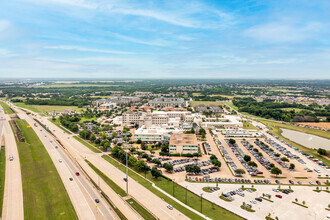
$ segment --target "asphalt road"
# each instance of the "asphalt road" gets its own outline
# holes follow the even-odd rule
[[[6,150],[6,171],[4,195],[3,206],[3,213],[2,215],[3,219],[14,220],[19,220],[24,219],[23,199],[22,184],[19,156],[16,143],[15,137],[13,133],[9,124],[9,115],[5,115],[3,110],[0,105],[0,140],[2,136],[4,138]],[[9,155],[13,155],[14,160],[9,162]]]
[[[29,123],[36,133],[44,145],[52,160],[63,182],[71,200],[73,204],[79,219],[119,219],[115,213],[110,207],[105,200],[101,198],[99,194],[93,185],[86,178],[81,171],[73,162],[64,151],[62,147],[58,144],[48,132],[38,124],[34,125],[35,121],[25,114],[18,110],[20,118],[25,119]],[[80,176],[75,175],[76,171],[80,173]],[[99,203],[95,203],[95,199],[99,199]],[[70,178],[74,179],[71,182]]]

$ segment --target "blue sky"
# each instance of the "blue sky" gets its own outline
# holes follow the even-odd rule
[[[330,0],[309,1],[274,0],[268,1],[230,0],[187,1],[173,0],[138,0],[134,1],[118,0],[11,0],[1,1],[0,14],[0,77],[43,77],[136,78],[266,78],[315,79],[330,78]]]

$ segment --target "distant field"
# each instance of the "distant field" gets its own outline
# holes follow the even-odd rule
[[[11,110],[9,106],[5,103],[4,102],[0,102],[0,104],[2,107],[6,115],[7,114],[12,114],[16,112],[12,110]]]
[[[203,95],[200,93],[192,93],[192,94],[194,97],[201,96]]]
[[[307,123],[300,123],[298,124],[304,125],[313,126],[321,128],[330,129],[330,122],[326,122],[314,123],[309,123],[305,122]]]
[[[207,106],[208,105],[220,105],[224,104],[222,102],[210,101],[192,101],[190,105],[193,107],[195,107],[195,106],[203,104]]]
[[[243,123],[243,129],[258,130],[255,126],[248,122],[249,121],[244,120]]]
[[[234,98],[235,97],[237,96],[225,95],[211,94],[213,95],[209,95],[210,97],[219,96],[224,97],[230,99]]]
[[[28,109],[29,110],[33,111],[37,113],[42,113],[46,112],[50,113],[53,111],[63,111],[67,109],[71,109],[77,111],[77,112],[81,112],[83,109],[84,108],[79,108],[76,106],[60,106],[42,105],[26,105],[28,104],[18,102],[14,104],[19,107]]]
[[[74,87],[115,87],[120,85],[104,84],[52,84],[50,85],[43,86],[39,86],[37,87],[48,88],[57,88]]]
[[[285,110],[285,111],[291,111],[291,110],[295,110],[296,112],[299,112],[306,109],[299,109],[299,108],[280,108],[281,110]],[[311,111],[311,112],[314,112],[314,111]],[[310,111],[310,110],[309,110]]]
[[[231,102],[225,102],[225,103],[237,111],[238,111],[238,107],[237,107]]]
[[[71,219],[78,219],[77,215],[55,166],[44,146],[32,128],[26,126],[30,125],[24,120],[15,120],[24,135],[26,142],[17,142],[21,167],[23,191],[24,217],[26,219]]]

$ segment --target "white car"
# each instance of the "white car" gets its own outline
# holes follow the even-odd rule
[[[253,204],[256,204],[256,201],[254,200],[249,201]]]
[[[309,184],[313,185],[313,182],[311,181],[310,180]]]
[[[167,205],[167,208],[171,210],[173,210],[173,206],[169,205]]]
[[[61,163],[62,163],[62,159],[57,160]]]

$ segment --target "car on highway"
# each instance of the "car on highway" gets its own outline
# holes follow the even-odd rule
[[[275,197],[282,198],[282,196],[280,195],[274,195],[277,196]]]
[[[9,155],[9,160],[12,161],[14,160],[12,159],[14,159],[12,154]]]
[[[99,199],[95,199],[95,202],[98,203],[100,202]]]
[[[75,175],[78,176],[81,174],[78,172],[76,172]]]
[[[167,205],[167,208],[171,210],[173,210],[173,206],[169,205]]]
[[[68,179],[71,181],[73,181],[73,178],[71,177]]]
[[[62,159],[57,160],[61,163],[62,163]]]

